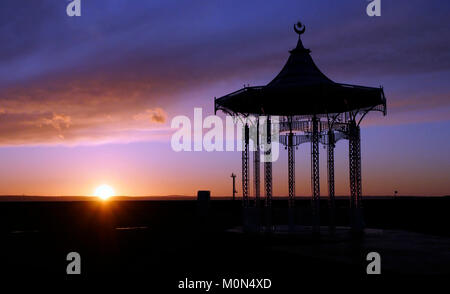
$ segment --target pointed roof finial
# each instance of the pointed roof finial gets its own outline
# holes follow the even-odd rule
[[[304,24],[303,25],[300,21],[298,22],[296,23],[298,24],[294,24],[294,31],[298,34],[300,35],[304,33],[306,28]]]
[[[301,36],[305,31],[306,30],[306,26],[299,21],[295,24],[294,25],[294,31],[299,35],[297,45],[295,49],[288,51],[291,53],[300,53],[304,52],[308,53],[312,52],[308,49],[305,49],[302,43]]]

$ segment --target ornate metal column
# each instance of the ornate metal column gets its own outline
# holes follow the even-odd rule
[[[320,206],[320,186],[319,163],[319,125],[318,127],[319,120],[314,116],[312,120],[312,127],[311,150],[311,174],[312,196],[312,201],[313,223],[313,232],[320,232],[320,218],[319,214]]]
[[[267,126],[266,133],[267,139],[266,137],[267,146],[269,146],[268,150],[265,150],[266,160],[264,164],[264,176],[265,194],[266,198],[265,199],[265,206],[267,207],[271,207],[272,203],[272,172],[271,151],[271,120],[269,115],[267,118]]]
[[[295,155],[294,144],[293,139],[294,141],[294,136],[292,131],[291,129],[288,135],[288,184],[289,198],[289,208],[293,208],[295,205]]]
[[[289,231],[295,231],[295,158],[294,135],[292,131],[292,120],[290,120],[289,125],[290,131],[288,135],[288,148],[288,188],[289,192],[288,207]]]
[[[272,232],[272,156],[272,152],[271,137],[272,135],[271,126],[272,128],[270,116],[268,116],[266,122],[266,133],[265,131],[266,138],[262,138],[266,141],[265,147],[268,148],[264,150],[265,154],[264,173],[265,198],[265,223],[267,232]]]
[[[255,207],[259,207],[260,197],[260,152],[259,131],[259,116],[256,120],[256,137],[254,141],[255,147],[255,149],[253,153],[254,161],[254,185],[255,203]]]
[[[242,187],[243,201],[243,205],[244,207],[248,207],[249,201],[249,129],[248,124],[245,124],[244,131],[244,144],[242,154]]]
[[[328,201],[329,217],[329,227],[331,232],[335,232],[335,189],[334,166],[334,159],[335,137],[334,132],[330,129],[328,132],[328,146],[327,144],[328,152],[328,158],[327,162],[328,170],[328,189],[329,197]]]
[[[361,167],[361,158],[360,135],[360,127],[356,124],[355,120],[351,120],[348,125],[349,143],[349,156],[350,178],[350,204],[352,219],[352,230],[356,232],[361,232],[364,226],[362,215],[362,202]]]

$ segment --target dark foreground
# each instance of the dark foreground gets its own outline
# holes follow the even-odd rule
[[[151,288],[177,289],[181,280],[211,280],[222,288],[222,279],[270,278],[272,289],[289,287],[300,289],[305,282],[323,277],[372,279],[446,276],[450,276],[450,231],[448,226],[449,198],[405,198],[401,199],[365,199],[364,206],[366,226],[378,230],[369,230],[365,237],[355,238],[343,228],[334,238],[325,233],[321,238],[313,238],[308,232],[296,235],[282,234],[270,235],[239,232],[242,212],[240,202],[224,201],[211,201],[207,212],[194,201],[28,202],[0,202],[0,253],[2,277],[38,277],[52,279],[85,279],[112,278],[145,280]],[[381,254],[382,260],[382,275],[366,275],[366,255],[373,250]],[[81,275],[66,275],[66,255],[73,250],[81,255]],[[274,201],[273,221],[275,225],[287,224],[286,201]],[[298,202],[297,224],[309,225],[309,200],[302,200]],[[348,225],[346,201],[338,200],[337,222],[341,226]],[[327,221],[326,203],[323,202],[321,214],[324,226]]]

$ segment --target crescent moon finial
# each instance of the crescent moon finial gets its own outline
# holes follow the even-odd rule
[[[297,24],[294,24],[294,30],[296,33],[300,35],[304,33],[306,28],[305,25],[300,22],[297,22]]]

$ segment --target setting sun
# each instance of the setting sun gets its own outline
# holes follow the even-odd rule
[[[94,194],[96,196],[103,200],[105,200],[115,195],[114,189],[110,186],[105,184],[102,185],[97,187]]]

